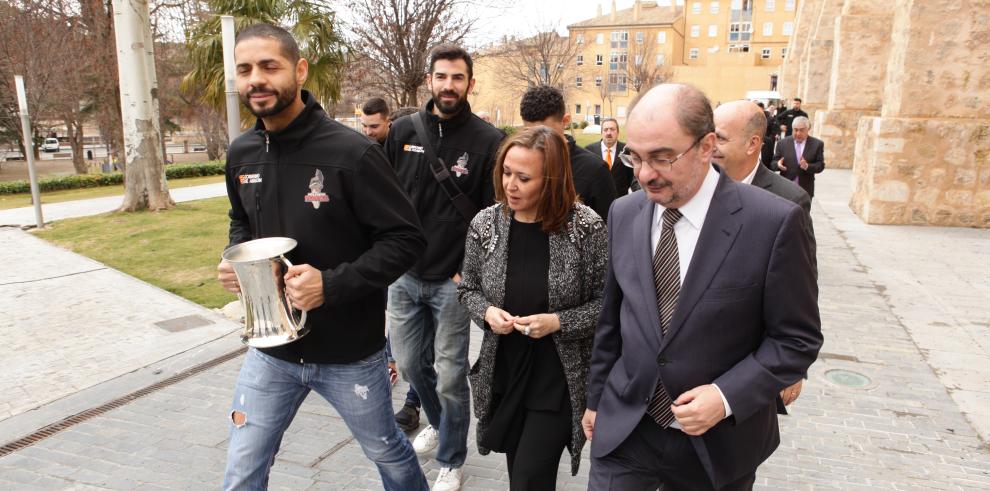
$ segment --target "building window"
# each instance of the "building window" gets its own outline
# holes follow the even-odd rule
[[[788,36],[792,35],[793,33],[793,22],[789,21],[785,22],[784,23],[782,29],[782,34]]]
[[[717,35],[717,25],[713,24],[710,24],[708,28],[708,36],[711,37],[716,37]]]
[[[596,76],[595,79],[595,86],[597,87],[601,87],[602,83],[602,77],[600,76]]]
[[[595,104],[594,107],[594,114],[596,115],[600,115],[601,113],[601,105],[599,104]]]
[[[691,48],[689,52],[689,59],[694,60],[698,59],[699,49],[697,48]]]
[[[644,43],[645,39],[645,34],[642,32],[636,32],[635,38],[636,42],[636,44],[640,45]]]
[[[604,44],[604,34],[600,33],[596,35],[596,44],[600,44],[598,45]]]
[[[583,56],[584,55],[580,54],[576,56],[576,63],[578,66],[582,66],[583,64]]]
[[[719,2],[717,1],[712,1],[710,4],[710,13],[713,14],[718,14],[719,10]]]
[[[584,34],[582,33],[578,33],[580,34],[576,34],[576,38],[575,40],[576,44],[584,44]]]
[[[765,11],[768,12],[774,12],[775,10],[775,0],[765,0]]]
[[[602,66],[603,64],[603,55],[601,54],[597,54],[596,57],[596,66]]]
[[[691,37],[695,38],[700,37],[700,25],[692,25],[690,29],[690,33]]]
[[[627,67],[628,56],[627,52],[623,51],[613,51],[610,55],[610,60],[609,71],[625,71]]]
[[[582,87],[583,85],[583,78],[579,76],[575,78],[575,86],[578,87]]]
[[[766,36],[772,36],[773,34],[773,23],[771,22],[765,22],[763,25],[763,35]]]
[[[609,92],[623,92],[627,90],[627,76],[623,74],[619,73],[609,73]]]
[[[728,51],[731,53],[748,53],[750,50],[750,46],[747,44],[730,44]]]
[[[660,44],[665,44],[666,42],[666,32],[658,32],[657,35],[657,43]]]
[[[770,59],[772,54],[772,49],[770,48],[763,48],[761,51],[761,58],[764,59]]]
[[[636,56],[635,54],[634,62],[635,66],[641,66],[643,62],[643,56],[639,54],[637,54]]]
[[[702,7],[700,2],[694,2],[692,5],[692,13],[695,14],[699,14],[701,13],[701,9]]]
[[[660,66],[664,65],[665,61],[665,54],[661,53],[661,54],[656,55],[656,66]]]
[[[729,42],[740,41],[750,41],[752,36],[752,26],[750,22],[733,22],[730,24],[729,35]]]
[[[786,11],[794,11],[795,9],[795,0],[785,0],[785,4],[784,9]]]
[[[576,104],[575,107],[575,114],[581,114],[582,107],[581,104]]]
[[[616,48],[623,49],[628,48],[628,43],[629,35],[627,31],[613,31],[611,34],[611,48],[616,49]]]
[[[782,59],[786,58],[787,50],[786,46],[785,48],[781,48],[781,57]]]

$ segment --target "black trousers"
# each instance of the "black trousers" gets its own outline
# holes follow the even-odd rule
[[[537,490],[555,490],[557,473],[562,452],[570,442],[572,424],[569,404],[564,404],[560,411],[538,411],[519,408],[525,412],[523,427],[519,443],[513,452],[507,452],[506,457],[510,482],[510,491]]]
[[[713,484],[704,469],[687,435],[678,429],[662,429],[647,414],[639,423],[627,439],[608,455],[600,459],[592,457],[588,491],[614,490],[619,491],[650,491],[660,489],[664,491],[713,490]],[[751,490],[755,480],[755,472],[721,488],[721,490]]]

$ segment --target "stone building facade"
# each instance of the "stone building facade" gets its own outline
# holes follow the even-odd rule
[[[990,228],[990,102],[990,31],[986,28],[990,13],[990,2],[983,0],[894,0],[886,3],[868,0],[806,0],[797,14],[798,31],[791,41],[790,50],[795,53],[782,67],[781,92],[801,95],[814,120],[813,133],[826,142],[826,164],[832,168],[852,168],[854,193],[850,205],[866,223],[936,225]]]

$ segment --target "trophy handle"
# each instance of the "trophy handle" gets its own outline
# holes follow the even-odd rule
[[[300,312],[300,319],[297,326],[301,329],[305,324],[307,315],[307,311],[299,309],[293,307],[287,293],[285,293],[286,300],[287,304],[292,311],[296,311]],[[278,256],[284,264],[290,268],[294,265],[283,255]]]

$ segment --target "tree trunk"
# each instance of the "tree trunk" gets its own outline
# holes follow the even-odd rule
[[[174,207],[166,183],[158,114],[157,83],[147,0],[114,0],[114,17],[120,86],[126,168],[125,175],[125,195],[120,211],[162,210]]]
[[[73,111],[72,115],[67,115],[63,119],[67,129],[70,146],[72,153],[73,166],[76,174],[85,174],[89,171],[85,158],[83,147],[83,124],[81,120],[82,116],[79,111]]]

